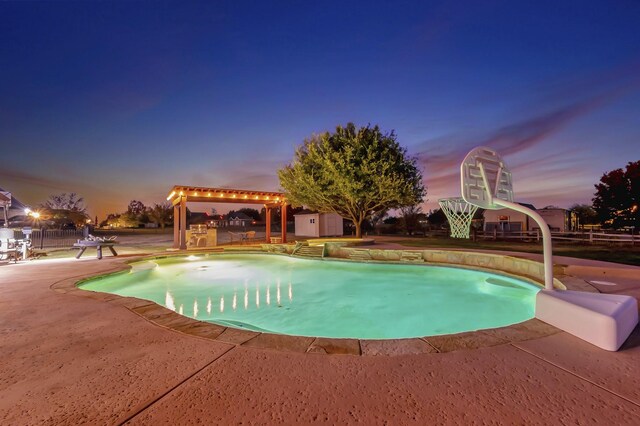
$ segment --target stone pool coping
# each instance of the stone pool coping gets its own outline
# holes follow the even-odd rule
[[[197,337],[245,347],[311,354],[341,354],[369,356],[383,355],[388,356],[427,353],[441,353],[467,349],[474,349],[526,341],[552,335],[562,331],[534,318],[524,322],[503,327],[445,335],[400,339],[371,340],[344,338],[331,338],[296,336],[244,330],[197,320],[179,314],[169,309],[147,300],[81,289],[78,286],[87,280],[129,270],[133,262],[173,257],[184,257],[195,254],[208,255],[220,255],[221,251],[213,252],[204,251],[196,253],[191,251],[139,256],[132,257],[121,261],[114,267],[98,274],[93,273],[85,274],[61,280],[50,286],[57,293],[71,294],[121,305],[155,325],[178,332]],[[563,287],[597,292],[597,290],[583,280],[563,274],[561,266],[557,272],[561,274],[563,282],[557,281]],[[426,265],[461,266],[471,269],[472,265],[455,265],[438,262],[430,262]],[[473,269],[504,273],[476,265]],[[245,253],[265,253],[248,248]],[[352,261],[354,260],[329,258],[333,260]],[[505,275],[524,278],[511,273]],[[526,281],[532,281],[530,277],[524,277]],[[461,252],[456,252],[458,260]],[[387,261],[383,263],[399,263]]]

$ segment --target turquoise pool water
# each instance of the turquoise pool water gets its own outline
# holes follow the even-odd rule
[[[256,254],[225,254],[204,257],[170,258],[134,263],[130,272],[95,279],[80,285],[83,289],[148,299],[188,317],[234,327],[292,335],[373,339],[403,338],[455,333],[503,326],[524,321],[534,316],[535,296],[539,288],[526,282],[495,274],[456,268],[416,265],[381,264],[302,259],[283,256]]]

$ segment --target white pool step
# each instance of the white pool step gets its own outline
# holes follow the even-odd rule
[[[536,297],[536,308],[535,317],[601,348],[611,351],[617,351],[631,333],[638,323],[638,303],[634,297],[622,295],[591,293],[567,290],[563,291],[555,290],[541,290]]]

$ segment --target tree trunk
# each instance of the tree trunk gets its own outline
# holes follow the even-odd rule
[[[359,221],[354,221],[354,223],[356,231],[356,238],[362,238],[361,225],[362,227],[362,220],[357,220]]]

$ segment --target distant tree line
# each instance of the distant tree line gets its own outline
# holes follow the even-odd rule
[[[345,128],[339,127],[334,134],[327,133],[308,140],[297,152],[292,164],[279,171],[280,181],[297,207],[287,206],[287,217],[290,222],[296,213],[301,211],[303,205],[322,211],[336,211],[352,222],[353,233],[403,233],[410,235],[448,226],[441,208],[424,213],[421,209],[420,204],[426,191],[414,162],[397,143],[393,133],[385,134],[376,127],[365,127],[358,129],[350,123]],[[603,174],[595,188],[592,204],[575,204],[569,208],[578,214],[580,225],[600,224],[610,228],[637,228],[640,223],[640,160]],[[39,218],[30,218],[34,227],[79,227],[91,222],[83,198],[75,193],[52,194],[38,209]],[[163,229],[173,223],[173,207],[168,201],[146,206],[140,201],[131,200],[125,212],[109,214],[99,225],[105,226],[138,228],[151,223]],[[236,210],[259,222],[265,222],[266,210],[243,208]],[[272,222],[280,223],[281,209],[273,209]],[[364,155],[372,161],[366,165],[357,159]],[[324,202],[309,205],[316,197]],[[384,197],[385,202],[375,202],[377,196]],[[483,217],[480,208],[474,219]],[[365,179],[359,183],[349,183],[350,180]],[[381,173],[381,179],[378,183],[374,177]],[[394,158],[391,162],[381,152]]]
[[[133,200],[128,205],[127,210],[122,213],[111,213],[99,224],[102,228],[107,226],[116,227],[133,228],[144,227],[148,224],[153,224],[162,229],[173,223],[173,207],[171,203],[167,202],[155,203],[151,206],[145,206],[141,201]]]

